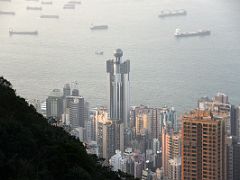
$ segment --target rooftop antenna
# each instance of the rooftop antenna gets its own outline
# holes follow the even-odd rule
[[[73,89],[78,89],[78,87],[79,83],[77,81],[73,81],[72,84]]]

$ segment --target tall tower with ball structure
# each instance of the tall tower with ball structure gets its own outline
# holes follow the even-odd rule
[[[130,61],[128,60],[123,61],[122,56],[123,56],[123,52],[121,49],[117,49],[114,53],[115,58],[107,61],[106,64],[107,73],[109,73],[110,96],[109,105],[110,114],[110,118],[113,119],[118,120],[124,123],[124,128],[129,128],[130,126],[129,116],[130,106],[130,89],[129,87],[130,83],[129,79],[130,67]]]

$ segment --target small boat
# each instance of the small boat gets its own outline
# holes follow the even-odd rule
[[[165,10],[161,11],[160,15],[159,13],[159,18],[169,17],[174,16],[183,16],[187,15],[187,11],[183,9],[179,9],[181,10],[171,10],[173,11],[169,10]]]
[[[197,31],[189,32],[180,32],[182,31],[178,28],[177,28],[174,34],[174,36],[178,38],[180,37],[184,37],[197,36],[203,36],[210,35],[211,33],[211,31],[209,30],[203,30],[201,29]]]
[[[57,15],[41,15],[40,18],[44,18],[55,19],[59,19],[59,16]]]
[[[103,30],[108,29],[108,25],[93,25],[89,28],[92,30]]]
[[[28,10],[32,10],[41,11],[42,9],[42,7],[35,7],[27,6],[26,9]]]
[[[10,28],[9,33],[10,36],[15,35],[38,35],[38,31],[14,31],[11,29]]]
[[[105,53],[102,51],[95,51],[95,54],[98,55],[103,55]]]
[[[10,15],[14,16],[15,14],[15,12],[5,11],[0,11],[0,15]]]

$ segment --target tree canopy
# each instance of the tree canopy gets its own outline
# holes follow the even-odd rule
[[[66,179],[73,180],[82,179],[87,180],[96,179],[100,180],[107,179],[132,179],[132,177],[122,173],[111,171],[111,167],[103,167],[100,160],[94,155],[87,154],[85,148],[81,142],[74,137],[70,135],[61,128],[49,125],[46,119],[40,114],[36,112],[35,108],[27,103],[24,98],[17,96],[10,82],[0,76],[0,179],[38,180],[42,179],[47,180],[52,180],[56,179],[61,180]]]

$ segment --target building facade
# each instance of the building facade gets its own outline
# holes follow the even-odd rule
[[[225,131],[225,120],[224,115],[218,114],[214,115],[209,111],[194,110],[187,114],[183,115],[182,120],[182,180],[226,180],[226,153],[225,138],[226,140]]]
[[[162,164],[164,175],[166,178],[169,174],[169,164],[170,160],[177,159],[181,157],[181,143],[180,134],[174,133],[173,129],[163,128],[162,133]]]
[[[167,162],[169,163],[168,168],[168,180],[181,180],[181,157],[176,158],[172,159],[171,159]]]
[[[52,117],[59,119],[61,119],[61,118],[63,111],[63,96],[62,92],[58,89],[54,89],[50,94],[46,100],[46,114],[47,118]]]
[[[110,99],[109,104],[110,118],[113,119],[121,120],[124,124],[125,129],[130,127],[130,101],[130,91],[129,87],[130,83],[129,75],[130,71],[130,62],[129,60],[123,61],[122,57],[123,53],[121,49],[117,49],[114,53],[115,59],[109,60],[106,63],[106,69],[108,74],[109,72],[109,81]]]

